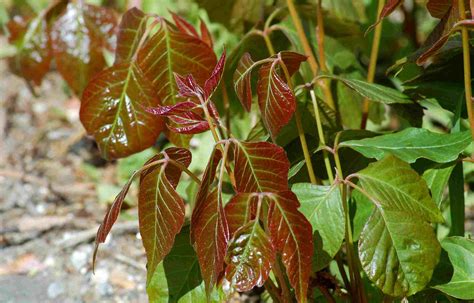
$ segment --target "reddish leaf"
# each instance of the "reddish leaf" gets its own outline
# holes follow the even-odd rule
[[[229,232],[224,211],[223,210],[221,198],[216,189],[207,196],[205,200],[201,200],[194,211],[191,224],[195,241],[194,245],[198,256],[202,276],[205,283],[206,290],[208,294],[210,293],[224,267],[224,259],[229,238]]]
[[[427,5],[426,3],[427,8],[431,15],[432,16],[440,19],[444,17],[449,10],[453,4],[453,0],[428,0]]]
[[[204,173],[200,187],[196,197],[196,204],[192,214],[191,223],[191,240],[196,250],[198,257],[202,275],[205,285],[207,293],[209,294],[223,269],[225,254],[229,237],[229,231],[223,207],[221,194],[216,190],[210,191],[212,185],[216,174],[217,167],[222,158],[222,154],[218,149],[214,149]]]
[[[252,59],[249,53],[245,53],[240,60],[236,69],[233,76],[234,88],[241,103],[246,110],[246,111],[250,112],[252,103],[251,76],[251,73],[253,64],[256,63]]]
[[[117,46],[115,54],[115,60],[114,64],[119,64],[132,59],[132,58],[136,52],[142,38],[146,31],[148,16],[146,15],[140,10],[134,7],[126,12],[123,16],[120,24],[118,33],[117,37]]]
[[[235,166],[234,172],[236,181],[236,191],[242,193],[269,192],[276,192],[288,190],[288,181],[287,181],[289,166],[290,165],[285,152],[282,148],[274,144],[267,142],[248,142],[234,141],[235,145],[235,152],[234,156]]]
[[[213,45],[212,36],[207,27],[205,23],[202,19],[200,19],[200,23],[201,39],[204,42],[211,48],[213,48]]]
[[[226,262],[228,265],[226,269],[226,278],[236,290],[242,292],[249,291],[256,286],[262,286],[268,278],[271,269],[276,259],[275,250],[267,235],[260,225],[258,220],[253,220],[239,228],[232,239],[229,244],[228,251],[226,257]]]
[[[213,70],[210,77],[206,80],[204,85],[205,99],[207,99],[213,94],[215,90],[218,86],[223,74],[226,57],[226,52],[225,49]]]
[[[377,20],[374,24],[369,27],[369,30],[376,26],[379,23],[386,17],[390,15],[393,11],[405,1],[403,0],[387,0]]]
[[[107,50],[113,53],[114,47],[116,24],[115,14],[111,11],[105,8],[84,4],[81,2],[71,2],[67,6],[66,10],[58,17],[51,31],[52,47],[58,70],[71,88],[76,94],[80,96],[83,90],[91,78],[105,67],[106,63],[102,51]]]
[[[271,240],[277,251],[282,254],[282,260],[286,268],[291,286],[295,289],[295,292],[298,302],[307,302],[308,281],[311,273],[311,261],[313,252],[312,227],[303,214],[298,211],[299,203],[295,195],[290,191],[277,193],[270,193],[266,194],[264,199],[269,205],[268,224]]]
[[[291,90],[288,85],[280,76],[277,70],[279,64],[279,60],[275,60],[275,61],[262,65],[259,70],[259,78],[257,84],[258,101],[261,113],[262,119],[267,129],[274,139],[277,135],[282,127],[288,123],[296,109],[296,101],[292,91]]]
[[[282,51],[276,55],[277,57],[278,58],[282,60],[286,67],[290,76],[291,76],[298,71],[302,62],[306,61],[308,57],[304,55],[295,52],[287,51]]]
[[[158,100],[152,97],[153,91],[150,84],[136,64],[132,63],[126,63],[110,67],[99,74],[91,81],[85,90],[82,99],[80,115],[81,121],[88,132],[93,135],[98,144],[104,158],[117,158],[127,156],[145,149],[153,145],[164,126],[161,118],[144,110],[149,107],[158,106]]]
[[[185,102],[181,102],[174,105],[166,106],[161,106],[157,107],[147,108],[146,111],[151,113],[155,115],[164,116],[168,116],[175,115],[187,112],[195,108],[196,108],[197,104],[193,102],[189,101],[183,101]]]
[[[201,133],[205,131],[209,130],[209,125],[207,121],[202,119],[202,117],[197,114],[193,112],[189,112],[178,115],[170,116],[169,118],[171,123],[167,124],[169,129],[177,133],[186,134],[194,134]]]
[[[177,27],[181,32],[194,37],[199,38],[199,36],[197,32],[193,26],[183,18],[176,14],[172,12],[171,13],[172,17]]]
[[[204,91],[202,89],[196,82],[194,78],[191,74],[189,74],[185,77],[183,77],[176,73],[173,73],[175,78],[176,84],[178,88],[178,95],[182,97],[199,97],[204,95]]]
[[[430,34],[421,48],[425,51],[418,57],[417,62],[420,65],[424,63],[440,49],[448,40],[451,35],[457,30],[463,26],[472,27],[474,26],[474,20],[468,19],[460,21],[459,11],[456,0],[452,7],[448,11],[435,28]]]
[[[184,203],[182,199],[175,190],[181,174],[181,170],[170,162],[166,162],[161,165],[154,166],[142,172],[140,178],[140,188],[138,205],[139,225],[143,243],[147,256],[147,261],[148,281],[149,283],[155,271],[157,266],[172,248],[176,234],[180,231],[185,219],[185,214]],[[181,148],[169,148],[159,155],[164,159],[171,159],[178,162],[187,167],[191,161],[191,155],[189,151]],[[159,160],[155,157],[145,164]]]
[[[188,34],[182,32],[168,22],[162,19],[158,30],[143,46],[138,53],[138,61],[144,72],[147,78],[151,79],[154,87],[158,90],[154,93],[158,95],[163,105],[172,105],[182,101],[177,97],[178,91],[177,86],[172,72],[182,75],[187,74],[192,74],[198,85],[203,85],[205,81],[210,75],[216,63],[216,58],[212,48],[200,39]],[[186,142],[174,137],[175,144],[185,144]]]
[[[7,23],[7,27],[10,33],[9,42],[15,45],[17,49],[17,53],[15,57],[9,59],[11,69],[24,78],[32,82],[36,85],[40,85],[44,76],[49,70],[52,57],[51,48],[48,32],[48,25],[46,20],[42,16],[38,16],[30,20],[26,20],[19,16],[16,16]]]
[[[258,195],[246,193],[239,193],[232,198],[225,206],[224,208],[229,228],[230,235],[234,235],[235,232],[242,226],[247,223],[251,220],[255,219],[255,215],[258,199]]]

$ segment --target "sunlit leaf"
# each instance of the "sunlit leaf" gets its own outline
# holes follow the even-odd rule
[[[268,279],[272,265],[274,264],[276,257],[274,248],[269,238],[259,223],[258,219],[249,222],[238,229],[229,244],[226,260],[227,265],[226,272],[226,278],[237,291],[248,291],[256,286],[260,287]]]
[[[140,179],[140,187],[138,209],[140,232],[147,256],[147,260],[148,282],[150,282],[157,266],[169,252],[173,246],[174,241],[176,234],[180,231],[185,219],[184,207],[184,203],[182,199],[175,190],[181,174],[181,169],[168,161],[160,165],[154,166],[142,172]],[[191,159],[191,153],[185,149],[179,148],[169,148],[159,155],[159,157],[155,157],[150,160],[145,165],[160,158],[165,160],[170,159],[180,163],[185,167],[189,166]]]
[[[222,203],[222,195],[216,190],[210,190],[215,177],[217,167],[222,157],[221,152],[215,148],[212,154],[203,177],[201,185],[197,194],[196,203],[191,220],[191,239],[197,253],[203,279],[205,283],[206,291],[209,296],[220,274],[224,268],[224,259],[230,235]]]
[[[288,123],[296,109],[296,101],[293,93],[286,82],[281,77],[278,72],[279,60],[275,60],[275,61],[262,65],[259,70],[259,78],[257,84],[257,89],[258,101],[262,119],[267,129],[273,138],[275,138],[282,127]]]
[[[470,133],[468,131],[450,134],[443,134],[431,132],[425,129],[417,128],[408,128],[404,130],[396,133],[358,140],[352,140],[340,143],[340,146],[349,147],[361,153],[366,157],[380,159],[389,154],[392,154],[407,162],[412,163],[421,158],[425,158],[440,163],[447,163],[455,160],[463,150],[467,148],[472,141]]]
[[[443,222],[443,218],[438,208],[430,196],[426,183],[408,164],[393,156],[389,156],[384,159],[370,165],[365,169],[357,173],[362,189],[376,207],[365,226],[360,236],[359,245],[359,254],[362,266],[369,279],[373,282],[386,294],[396,297],[412,295],[425,287],[430,280],[434,269],[439,260],[440,246],[430,223]]]
[[[151,84],[134,62],[115,65],[103,71],[90,82],[84,92],[81,105],[80,119],[88,133],[92,134],[97,142],[104,158],[115,158],[124,157],[143,150],[153,145],[164,127],[162,119],[146,111],[147,107],[156,107],[159,101],[154,96]]]
[[[31,81],[36,85],[40,85],[43,78],[49,69],[52,57],[50,41],[48,34],[48,26],[47,21],[41,15],[29,20],[19,16],[16,16],[7,23],[7,27],[10,34],[9,38],[9,42],[15,45],[17,49],[16,57],[10,58],[10,66],[24,78]]]
[[[200,39],[181,31],[175,26],[163,19],[160,19],[159,29],[144,45],[139,51],[138,56],[138,64],[143,70],[146,77],[151,80],[156,94],[160,99],[162,105],[173,105],[182,101],[178,97],[178,91],[173,72],[182,75],[192,74],[198,85],[203,86],[205,82],[211,74],[217,60],[212,48]],[[187,140],[175,139],[176,137],[168,137],[176,144],[182,144],[186,145]]]
[[[134,55],[137,51],[141,40],[146,31],[148,16],[146,15],[140,10],[134,7],[126,12],[123,16],[121,22],[119,26],[116,51],[115,54],[115,60],[114,64],[119,64],[131,60]]]
[[[74,92],[79,96],[91,78],[103,69],[106,65],[105,59],[103,53],[104,49],[113,53],[115,46],[116,17],[113,12],[106,8],[91,5],[80,2],[70,2],[67,6],[66,10],[58,17],[51,30],[52,47],[54,56],[58,70]]]
[[[290,165],[285,152],[282,148],[274,144],[267,142],[249,142],[235,141],[235,153],[234,157],[235,165],[235,170],[236,188],[238,192],[243,193],[266,192],[276,192],[288,190],[288,182],[287,180],[289,167]]]
[[[225,49],[213,70],[209,78],[205,81],[204,86],[204,90],[206,99],[210,97],[214,92],[218,86],[222,77],[223,72],[226,58],[226,54]]]
[[[315,252],[316,264],[316,271],[324,268],[336,254],[339,250],[342,244],[345,234],[345,219],[342,202],[340,194],[339,187],[335,185],[331,186],[320,186],[307,183],[299,183],[292,186],[292,190],[296,195],[301,205],[299,209],[306,217],[313,227],[313,232],[317,237],[321,238],[322,246]]]
[[[313,251],[312,230],[311,225],[302,213],[298,211],[299,204],[295,195],[290,191],[276,193],[269,193],[265,195],[264,200],[269,204],[268,225],[271,240],[276,250],[282,254],[282,260],[287,272],[291,286],[294,288],[296,297],[299,302],[306,302],[309,279],[311,272],[311,262]]]
[[[251,108],[252,102],[251,76],[252,67],[254,63],[249,53],[245,53],[241,58],[234,73],[233,78],[234,84],[234,88],[241,103],[245,109],[245,110],[249,112]]]
[[[474,300],[474,294],[473,290],[474,284],[474,242],[473,240],[461,237],[450,237],[445,239],[441,243],[442,247],[447,251],[450,260],[454,268],[454,274],[451,279],[451,281],[445,284],[433,287],[453,297],[464,300]]]

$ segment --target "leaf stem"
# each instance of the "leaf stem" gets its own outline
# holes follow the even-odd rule
[[[343,181],[340,185],[342,201],[345,217],[345,230],[346,228],[345,238],[348,262],[350,272],[351,280],[351,293],[353,297],[357,295],[357,302],[361,302],[363,303],[367,302],[365,295],[364,285],[361,280],[357,261],[356,256],[354,250],[351,224],[349,210],[347,192],[347,186]],[[337,134],[334,150],[334,157],[338,174],[339,180],[344,180],[342,168],[338,152],[338,144],[340,133]]]
[[[471,80],[470,57],[470,48],[468,30],[464,25],[461,30],[462,36],[463,55],[464,73],[465,96],[468,115],[471,131],[471,135],[474,139],[474,117],[473,106],[472,91]],[[458,4],[460,17],[460,21],[467,19],[466,18],[466,14],[465,5],[463,0],[458,0]]]
[[[315,94],[313,89],[311,89],[310,92],[311,97],[316,121],[318,134],[320,142],[320,145],[325,146],[326,146],[320,115],[319,108]],[[334,183],[334,178],[327,150],[323,150],[323,154],[325,166],[328,176],[330,184]]]
[[[271,297],[274,302],[278,303],[282,302],[282,298],[281,298],[279,289],[278,288],[270,278],[269,278],[265,281],[264,286],[266,290],[267,290]]]
[[[199,185],[201,185],[201,180],[192,172],[184,165],[181,163],[172,159],[168,159],[169,163],[175,166],[185,172],[189,176]]]
[[[369,62],[367,78],[367,82],[372,83],[374,82],[376,65],[377,61],[380,44],[382,29],[382,25],[383,21],[381,20],[375,27],[374,36],[373,38],[371,52]],[[370,104],[370,100],[368,98],[364,98],[363,102],[361,126],[361,129],[365,129],[367,123]],[[377,19],[379,15],[380,15],[385,4],[385,0],[379,0],[378,2],[377,15]]]
[[[311,69],[313,73],[313,76],[317,76],[318,72],[318,66],[317,62],[310,45],[304,31],[301,20],[296,10],[293,0],[286,0],[287,4],[292,20],[297,32],[300,41],[301,41],[306,56],[308,56],[308,61]],[[325,101],[331,109],[335,110],[336,108],[329,86],[324,83],[322,83],[321,87],[323,92],[325,96]]]

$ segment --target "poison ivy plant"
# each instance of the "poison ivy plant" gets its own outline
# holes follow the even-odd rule
[[[15,72],[26,79],[34,92],[53,66],[81,100],[80,119],[87,133],[94,138],[103,157],[109,160],[126,157],[146,149],[153,156],[134,172],[123,174],[130,178],[109,208],[97,232],[93,261],[95,265],[98,245],[106,241],[134,179],[138,178],[138,224],[147,260],[147,291],[150,302],[223,302],[241,292],[259,293],[263,302],[312,302],[323,298],[329,302],[372,302],[385,294],[385,299],[419,301],[442,298],[472,300],[469,287],[472,283],[472,242],[464,237],[446,237],[440,231],[451,223],[450,235],[464,235],[465,192],[473,186],[464,169],[471,153],[474,127],[467,28],[474,24],[469,2],[433,0],[402,6],[403,1],[380,1],[375,15],[375,2],[338,0],[309,2],[279,1],[225,1],[218,4],[200,0],[202,11],[190,0],[179,1],[199,11],[197,26],[173,11],[166,17],[134,8],[123,13],[117,26],[118,13],[105,6],[96,6],[77,0],[57,0],[39,13],[13,17],[7,25],[9,40],[17,52],[8,62]],[[430,32],[416,22],[424,22],[424,8],[440,23]],[[442,246],[447,252],[454,271],[451,281],[442,285],[450,276],[448,261],[437,267]],[[225,48],[216,46],[229,36],[242,35],[240,43],[229,41]],[[404,20],[383,20],[399,8]],[[362,37],[365,30],[374,27],[373,40]],[[204,23],[208,19],[223,23],[226,28]],[[390,52],[380,49],[380,41],[389,42]],[[389,64],[416,50],[387,70]],[[377,20],[372,27],[367,20]]]

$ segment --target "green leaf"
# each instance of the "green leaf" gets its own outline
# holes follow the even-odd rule
[[[159,263],[150,280],[147,284],[146,290],[148,295],[149,303],[168,303],[168,284],[165,275],[163,263]]]
[[[292,190],[296,195],[301,204],[299,209],[306,217],[313,227],[313,232],[317,237],[322,238],[315,253],[316,263],[316,270],[320,270],[329,264],[329,263],[339,250],[343,241],[345,233],[345,219],[340,192],[338,186],[321,186],[308,183],[300,183],[292,185]]]
[[[424,172],[422,177],[426,181],[428,186],[430,189],[432,197],[435,202],[438,206],[441,204],[444,191],[454,167],[454,163],[450,163],[446,164],[436,164],[435,166],[428,169]]]
[[[412,163],[421,158],[425,158],[440,163],[446,163],[456,160],[458,156],[471,142],[471,136],[468,131],[459,133],[447,134],[434,133],[425,129],[417,128],[408,128],[404,130],[396,133],[358,140],[352,140],[341,143],[340,146],[349,147],[361,153],[366,157],[371,158],[381,159],[389,154],[394,155],[407,162]]]
[[[393,156],[389,156],[381,160],[371,164],[365,169],[356,174],[359,179],[361,186],[360,190],[374,203],[376,207],[360,235],[359,246],[359,254],[362,266],[368,277],[385,293],[393,297],[409,296],[423,289],[430,280],[434,269],[439,260],[440,247],[430,223],[443,222],[443,217],[430,196],[426,183],[408,164]]]
[[[445,284],[433,287],[449,295],[459,299],[468,300],[474,300],[474,241],[461,237],[450,237],[443,240],[441,244],[442,246],[448,253],[449,258],[454,268],[454,274],[450,282]]]
[[[169,254],[164,259],[163,263],[169,291],[169,303],[177,302],[188,293],[202,283],[198,260],[197,256],[190,242],[190,230],[189,225],[183,227],[180,233],[176,236],[174,245]],[[203,291],[203,297],[205,300],[205,295]]]
[[[414,102],[406,95],[392,88],[373,83],[369,83],[365,81],[355,79],[351,79],[333,75],[322,75],[318,78],[328,78],[336,80],[341,81],[347,86],[352,89],[358,93],[362,96],[370,100],[375,102],[379,102],[385,104],[410,104]]]

